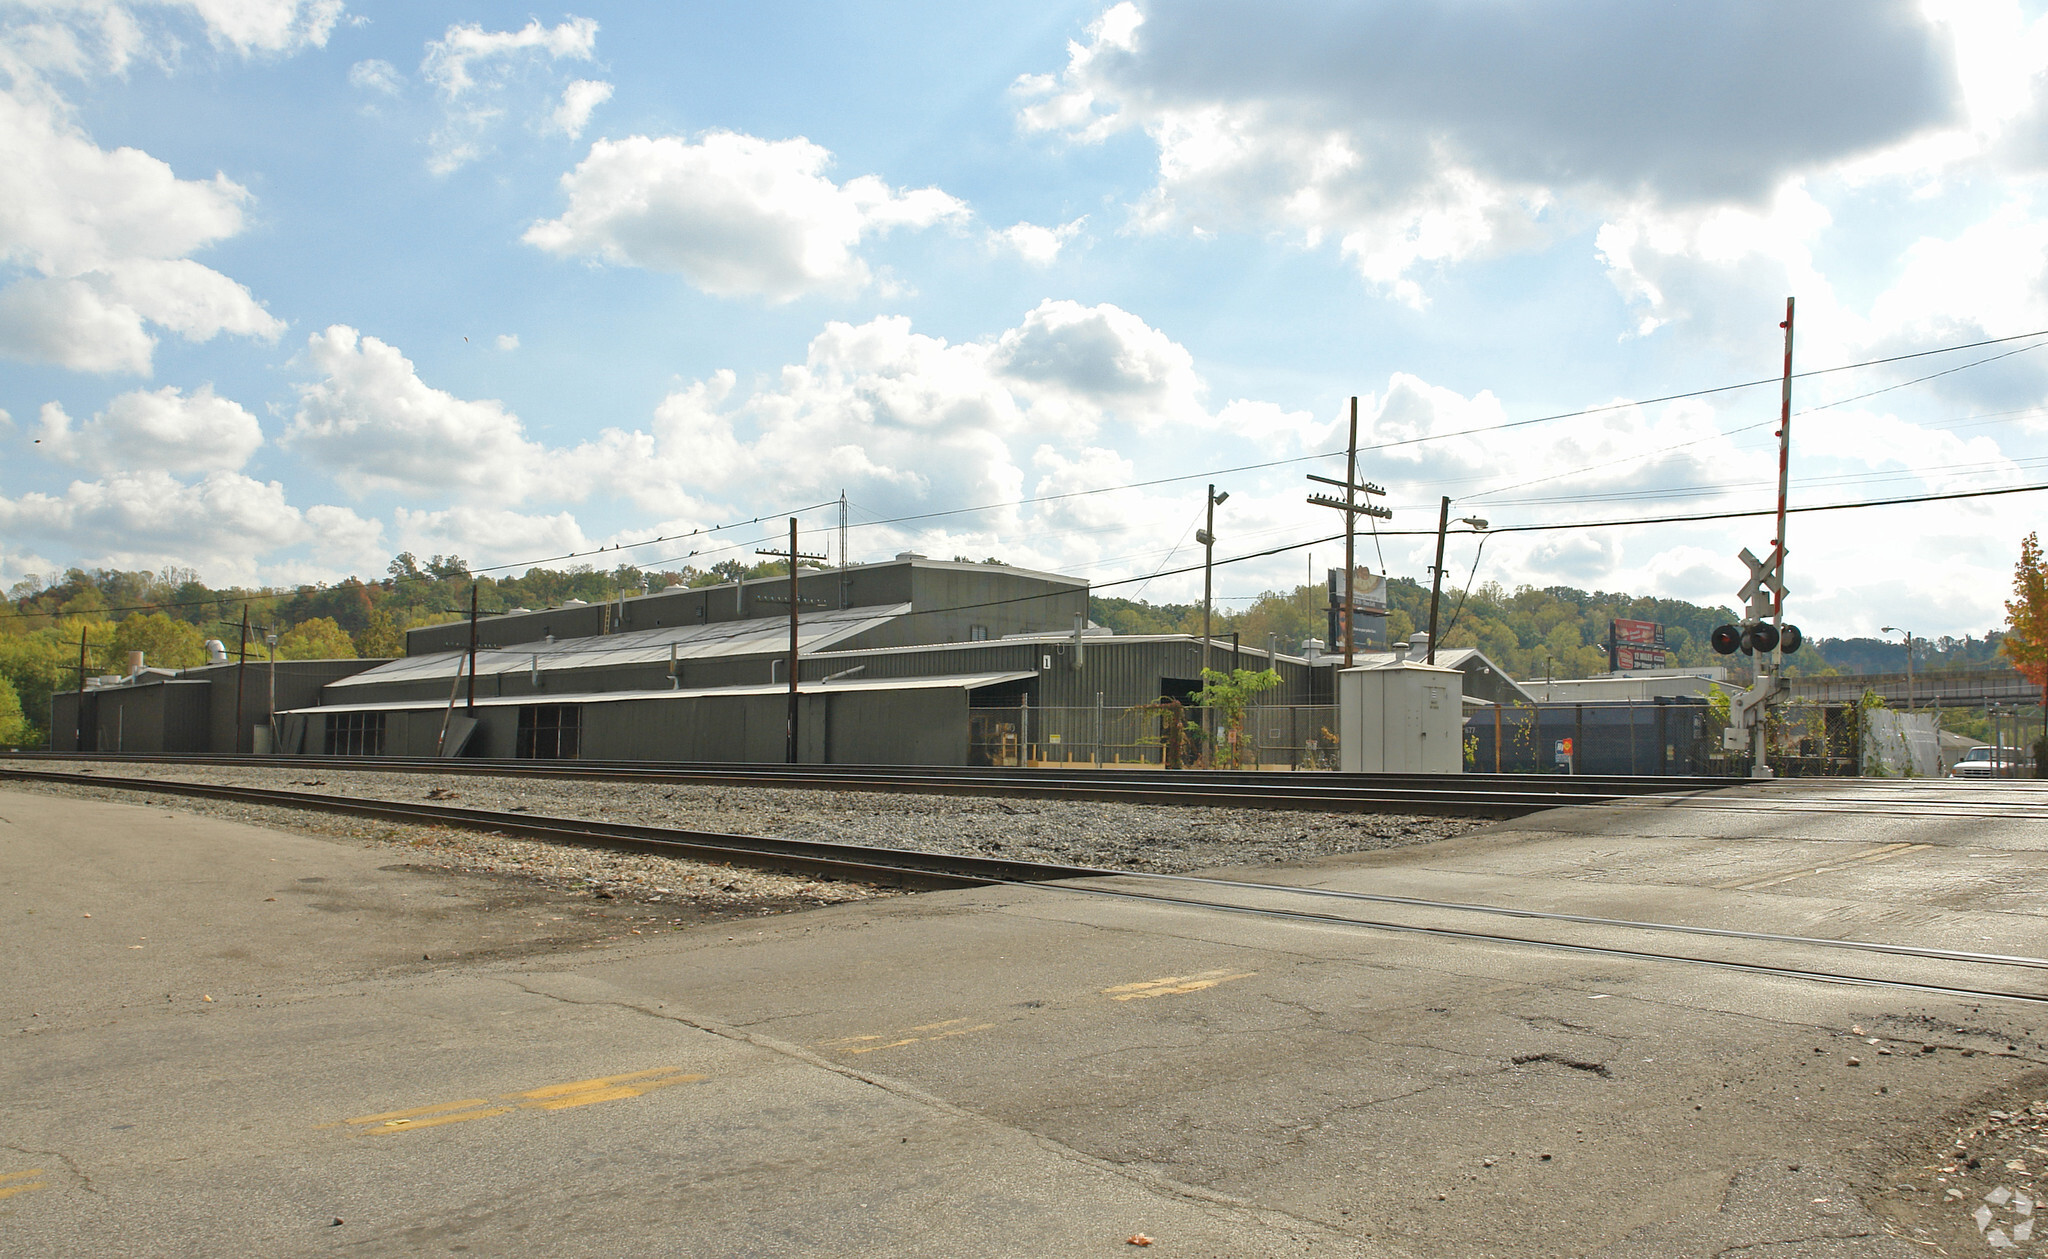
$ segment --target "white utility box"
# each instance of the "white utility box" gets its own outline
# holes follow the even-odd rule
[[[1403,662],[1373,667],[1357,667],[1337,671],[1341,770],[1350,773],[1463,773],[1463,675],[1458,670],[1418,663]]]

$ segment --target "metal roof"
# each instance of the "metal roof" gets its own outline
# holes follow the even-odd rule
[[[787,684],[761,684],[730,687],[568,693],[554,692],[477,699],[476,707],[494,707],[602,703],[718,697],[737,697],[787,694]],[[867,692],[936,689],[973,689],[1037,676],[1034,670],[859,681],[799,683],[799,693],[809,695],[846,692]],[[363,711],[381,712],[439,710],[449,706],[442,700],[334,704],[284,710],[280,714],[318,715]]]
[[[477,650],[476,671],[479,676],[518,673],[537,666],[542,672],[611,666],[667,664],[672,647],[678,660],[775,654],[788,648],[789,624],[786,618],[765,617],[697,625],[660,627],[614,634],[526,642]],[[912,610],[909,603],[811,612],[799,618],[798,648],[806,656],[884,624]],[[464,666],[466,649],[404,657],[328,684],[328,689],[396,682],[454,678]]]

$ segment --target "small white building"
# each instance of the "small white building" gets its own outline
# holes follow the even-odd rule
[[[1403,661],[1337,671],[1341,771],[1352,773],[1457,774],[1463,769],[1464,674],[1453,668]]]

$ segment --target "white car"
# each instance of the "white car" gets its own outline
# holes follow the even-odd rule
[[[1969,749],[1951,770],[1949,777],[1974,778],[2030,776],[2030,768],[2026,765],[2017,749],[2001,749],[1986,745]]]

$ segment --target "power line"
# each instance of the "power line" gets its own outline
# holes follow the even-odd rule
[[[1335,457],[1345,453],[1342,449],[1103,487],[861,522],[863,527],[876,527],[1039,504],[1124,490],[1145,488]],[[1362,446],[1361,452],[1383,450],[1504,430],[1782,383],[1782,374],[1766,378],[1643,399],[1605,404],[1584,409]],[[2048,329],[1794,373],[1794,379],[1810,378],[2034,338],[2048,337]],[[2001,354],[1847,399],[1823,404],[1798,413],[1802,415],[1937,378],[2010,356]],[[2009,352],[2015,354],[2035,349],[2036,345]],[[1731,430],[1739,433],[1757,425]]]

